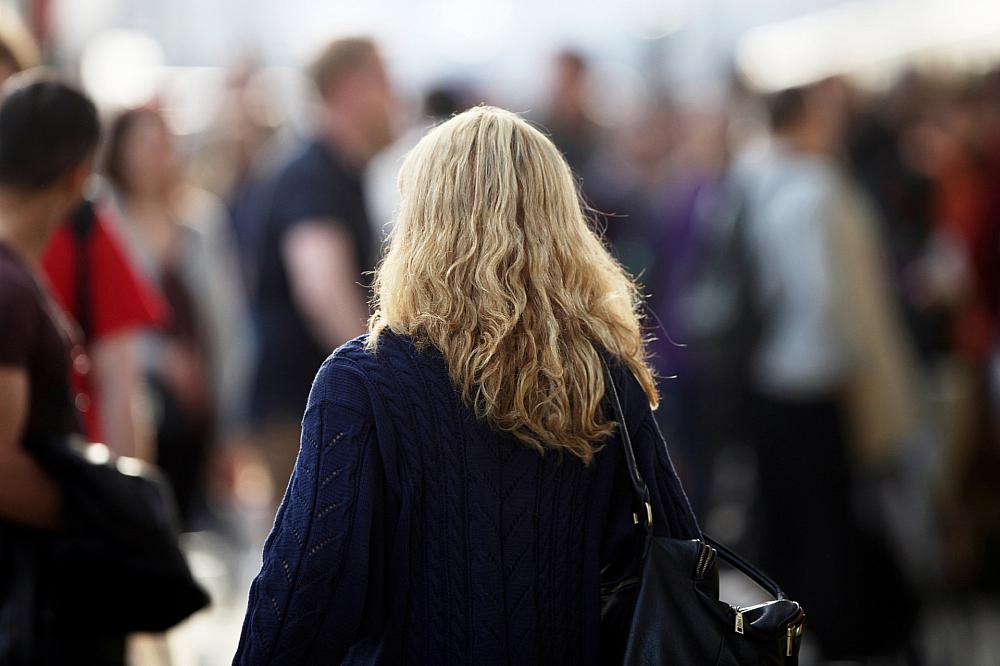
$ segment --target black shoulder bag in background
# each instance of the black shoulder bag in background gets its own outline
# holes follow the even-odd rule
[[[796,666],[805,617],[801,604],[787,599],[778,585],[761,571],[724,546],[705,536],[703,540],[685,540],[653,536],[649,490],[639,471],[616,388],[610,371],[605,363],[605,381],[617,422],[628,475],[644,514],[635,517],[643,532],[639,552],[621,568],[602,570],[602,618],[601,625],[602,663],[680,666]],[[775,600],[749,607],[735,607],[719,600],[718,557],[765,589]]]
[[[55,617],[79,629],[89,628],[104,633],[141,631],[150,632],[164,631],[207,605],[209,597],[193,577],[177,541],[178,524],[171,491],[158,469],[137,459],[114,456],[104,445],[88,443],[79,438],[32,442],[29,451],[59,487],[62,497],[62,529],[47,538],[46,602]]]

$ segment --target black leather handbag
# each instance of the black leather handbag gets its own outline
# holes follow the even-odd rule
[[[607,566],[602,571],[601,663],[683,666],[796,666],[805,618],[804,611],[797,602],[787,599],[778,585],[761,571],[730,550],[705,536],[702,540],[685,540],[653,536],[649,489],[640,475],[613,377],[605,363],[605,380],[617,423],[628,473],[640,507],[634,518],[639,529],[636,552],[628,555],[625,562]],[[736,607],[720,601],[717,561],[721,559],[744,574],[776,599],[749,607]]]
[[[115,458],[104,445],[55,439],[29,444],[29,451],[56,482],[62,495],[62,530],[42,539],[44,563],[44,604],[52,616],[81,630],[91,629],[104,633],[166,630],[208,604],[208,595],[194,579],[178,543],[178,524],[171,491],[156,467],[131,458]]]

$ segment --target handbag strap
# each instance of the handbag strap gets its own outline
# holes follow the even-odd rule
[[[609,367],[606,361],[602,358],[606,388],[606,394],[610,395],[612,405],[623,445],[623,449],[626,466],[633,489],[645,509],[645,515],[638,519],[637,522],[642,522],[644,530],[651,535],[652,525],[652,510],[650,502],[650,492],[637,466],[634,449],[632,445],[618,393]]]
[[[602,358],[607,393],[610,397],[622,443],[625,462],[630,480],[637,497],[645,507],[646,515],[637,518],[637,522],[641,523],[648,537],[652,537],[652,512],[649,489],[638,468],[634,450],[615,383],[607,362]],[[775,581],[751,563],[720,542],[703,533],[702,540],[716,550],[719,558],[748,577],[772,596],[779,600],[787,598],[785,593]]]
[[[737,553],[718,541],[704,533],[703,540],[717,551],[719,558],[748,577],[772,596],[779,600],[786,599],[786,594],[775,581],[762,571]]]

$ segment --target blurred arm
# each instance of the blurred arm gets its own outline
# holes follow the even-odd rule
[[[240,434],[246,427],[249,414],[249,385],[253,376],[253,343],[245,289],[235,249],[236,242],[231,233],[225,210],[222,204],[213,200],[200,227],[202,235],[202,262],[207,266],[205,291],[202,295],[205,318],[211,333],[211,356],[215,401],[219,411],[219,433],[224,443]]]
[[[314,335],[328,345],[331,350],[364,332],[368,313],[361,291],[357,284],[360,278],[359,268],[353,254],[350,236],[343,226],[331,220],[318,220],[298,224],[290,229],[283,243],[282,252],[291,284],[292,296],[312,328]]]
[[[94,386],[99,395],[101,430],[105,442],[116,454],[148,460],[152,459],[153,452],[149,442],[140,440],[136,423],[139,416],[135,401],[140,379],[137,348],[139,332],[132,330],[97,339],[91,348],[92,371],[94,375]]]
[[[32,527],[55,529],[59,522],[59,494],[57,486],[48,478],[22,447],[21,440],[24,433],[30,401],[28,373],[23,368],[14,366],[0,366],[0,423],[0,518]]]

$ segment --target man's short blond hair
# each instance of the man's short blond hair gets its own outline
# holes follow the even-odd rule
[[[370,65],[373,60],[377,58],[377,49],[374,41],[366,37],[345,37],[335,39],[322,48],[309,65],[308,72],[320,95],[325,97],[344,75],[355,72]]]

